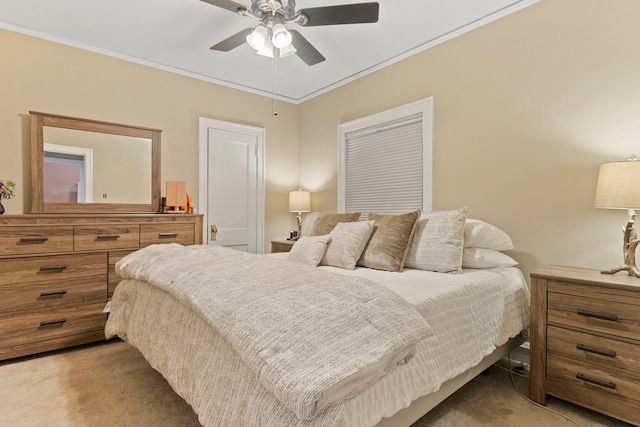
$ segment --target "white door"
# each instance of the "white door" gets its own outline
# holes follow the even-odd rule
[[[263,253],[264,196],[263,171],[263,129],[200,118],[200,209],[204,217],[204,230],[203,243],[213,245],[219,245],[254,253]]]

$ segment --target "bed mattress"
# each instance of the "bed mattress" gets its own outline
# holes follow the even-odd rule
[[[256,378],[225,341],[197,315],[175,299],[145,282],[130,280],[121,283],[114,294],[111,313],[106,329],[107,337],[118,335],[138,348],[151,365],[165,376],[176,392],[192,405],[204,426],[331,426],[358,427],[373,426],[384,417],[389,417],[419,397],[437,391],[442,383],[476,365],[484,357],[529,326],[529,293],[521,271],[515,268],[465,270],[460,274],[446,274],[407,269],[401,274],[361,268],[346,270],[329,267],[319,267],[338,274],[360,276],[379,282],[409,301],[425,318],[434,330],[433,335],[418,343],[415,357],[407,364],[395,369],[363,392],[344,402],[330,406],[312,420],[300,420],[260,385]],[[286,253],[266,256],[286,257]]]

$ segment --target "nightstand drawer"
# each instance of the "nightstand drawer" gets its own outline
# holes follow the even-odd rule
[[[580,363],[591,365],[600,369],[608,369],[628,375],[637,377],[640,382],[640,346],[633,344],[557,327],[549,326],[547,333],[547,351],[551,358],[551,354],[568,358]]]
[[[73,226],[50,226],[9,226],[0,228],[0,255],[45,254],[43,253],[65,252],[73,250]]]
[[[139,224],[126,225],[108,226],[97,225],[87,226],[75,226],[74,231],[74,251],[80,251],[138,248],[140,240]]]
[[[548,322],[560,325],[575,327],[637,340],[640,340],[640,306],[633,304],[627,304],[619,302],[588,298],[577,295],[552,292],[548,292]]]
[[[640,414],[640,382],[635,378],[605,370],[599,369],[590,365],[577,362],[573,360],[550,354],[548,358],[547,369],[548,393],[561,398],[565,398],[593,409],[600,410],[611,408],[611,404],[628,406],[635,409],[631,413]],[[587,403],[579,402],[582,397]]]
[[[291,249],[295,243],[295,241],[287,240],[277,240],[271,242],[271,253],[290,252]]]

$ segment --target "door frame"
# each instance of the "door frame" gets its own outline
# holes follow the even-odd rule
[[[257,222],[256,226],[257,230],[257,244],[256,249],[259,254],[264,254],[265,192],[264,155],[265,129],[258,127],[222,121],[204,117],[199,117],[199,213],[203,214],[203,244],[208,244],[209,240],[209,236],[208,232],[209,228],[208,219],[208,178],[209,174],[208,163],[208,129],[213,128],[226,131],[251,135],[256,137],[257,175],[257,187],[256,192],[257,196],[256,205]]]

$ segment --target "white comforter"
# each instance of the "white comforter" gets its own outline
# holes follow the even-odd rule
[[[360,268],[353,271],[327,267],[321,268],[332,272],[364,276],[383,284],[408,301],[425,317],[434,330],[433,335],[418,343],[415,357],[408,363],[394,370],[367,389],[348,400],[329,406],[312,420],[301,420],[261,385],[254,374],[222,337],[189,308],[145,282],[126,280],[119,285],[112,300],[113,306],[106,329],[107,337],[119,335],[140,350],[151,365],[165,376],[176,392],[193,407],[204,426],[247,427],[369,427],[407,406],[419,397],[438,390],[442,383],[474,366],[486,355],[528,326],[529,318],[529,292],[521,272],[515,268],[476,270],[465,270],[460,274],[445,274],[406,269],[403,273],[392,273]],[[274,254],[267,257],[286,257],[288,254]]]
[[[309,266],[237,251],[217,246],[184,246],[173,244],[150,246],[124,257],[115,269],[122,278],[144,281],[166,292],[199,315],[214,329],[220,333],[257,377],[261,384],[300,419],[311,419],[329,405],[354,396],[399,365],[405,364],[415,354],[415,344],[431,334],[431,329],[420,313],[404,299],[380,284],[363,278],[335,275]]]

